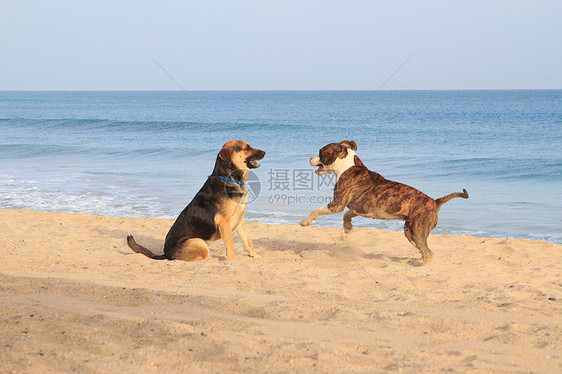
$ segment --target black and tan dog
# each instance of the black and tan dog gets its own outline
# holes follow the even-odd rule
[[[256,257],[252,241],[248,235],[244,219],[248,197],[245,186],[249,170],[260,166],[258,161],[265,157],[265,152],[251,147],[246,141],[234,140],[226,143],[219,152],[212,175],[208,179],[186,208],[180,214],[166,236],[163,255],[157,255],[135,242],[133,236],[129,235],[127,241],[130,248],[134,251],[155,259],[164,259],[189,261],[209,258],[209,252],[207,244],[221,238],[226,246],[226,255],[228,259],[233,260],[235,255],[232,233],[237,232],[242,240],[245,248],[251,257]]]
[[[320,175],[330,173],[336,174],[337,179],[334,189],[334,200],[327,205],[316,209],[306,219],[301,222],[301,226],[309,226],[318,216],[342,212],[346,206],[350,209],[343,216],[344,229],[347,234],[352,228],[351,220],[358,215],[375,219],[396,220],[405,220],[404,231],[406,238],[420,251],[424,265],[432,260],[433,254],[427,243],[427,238],[438,222],[437,215],[442,205],[451,199],[457,197],[468,198],[467,191],[453,193],[435,200],[418,190],[406,185],[386,179],[379,174],[368,170],[356,155],[357,145],[354,141],[343,141],[339,143],[328,144],[319,151],[319,155],[311,158],[309,163],[313,166],[318,166],[316,173]]]

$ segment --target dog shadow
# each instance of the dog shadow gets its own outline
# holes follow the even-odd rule
[[[254,239],[254,243],[257,248],[261,248],[266,251],[289,251],[301,256],[308,253],[324,253],[331,257],[349,256],[354,260],[371,260],[375,261],[399,263],[414,266],[422,266],[421,261],[405,256],[390,256],[380,253],[370,253],[349,243],[343,242],[335,242],[330,244],[290,239],[273,239],[262,237],[263,238]]]
[[[255,247],[262,248],[268,251],[277,251],[281,252],[288,251],[293,252],[296,254],[300,254],[304,252],[325,251],[327,246],[319,243],[305,241],[301,241],[292,239],[277,239],[263,238],[253,239]]]

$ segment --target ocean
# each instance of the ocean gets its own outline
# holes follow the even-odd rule
[[[190,201],[211,173],[218,151],[227,140],[242,139],[267,153],[259,169],[255,169],[248,184],[251,200],[247,209],[246,220],[277,224],[297,224],[315,208],[328,203],[332,196],[333,178],[316,176],[308,161],[325,144],[347,139],[358,142],[357,154],[368,168],[386,177],[412,186],[435,198],[467,188],[470,199],[453,199],[442,207],[434,234],[474,235],[483,237],[539,239],[562,244],[562,90],[516,90],[510,91],[212,91],[196,92],[171,91],[139,92],[0,92],[0,208],[76,212],[99,215],[164,218],[175,218]],[[378,220],[356,217],[353,226],[402,231],[403,222]],[[342,213],[318,218],[317,225],[342,227]]]

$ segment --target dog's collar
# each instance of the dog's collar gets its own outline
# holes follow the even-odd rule
[[[214,176],[222,179],[228,181],[235,183],[241,186],[244,186],[244,182],[241,182],[227,178],[222,176],[214,175]]]

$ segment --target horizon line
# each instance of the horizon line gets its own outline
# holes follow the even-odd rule
[[[450,89],[383,89],[379,90],[373,89],[190,89],[189,92],[367,92],[380,91],[389,92],[412,91],[426,92],[433,91],[555,91],[562,90],[562,88],[452,88]],[[5,89],[0,89],[0,92],[184,92],[180,89]]]

